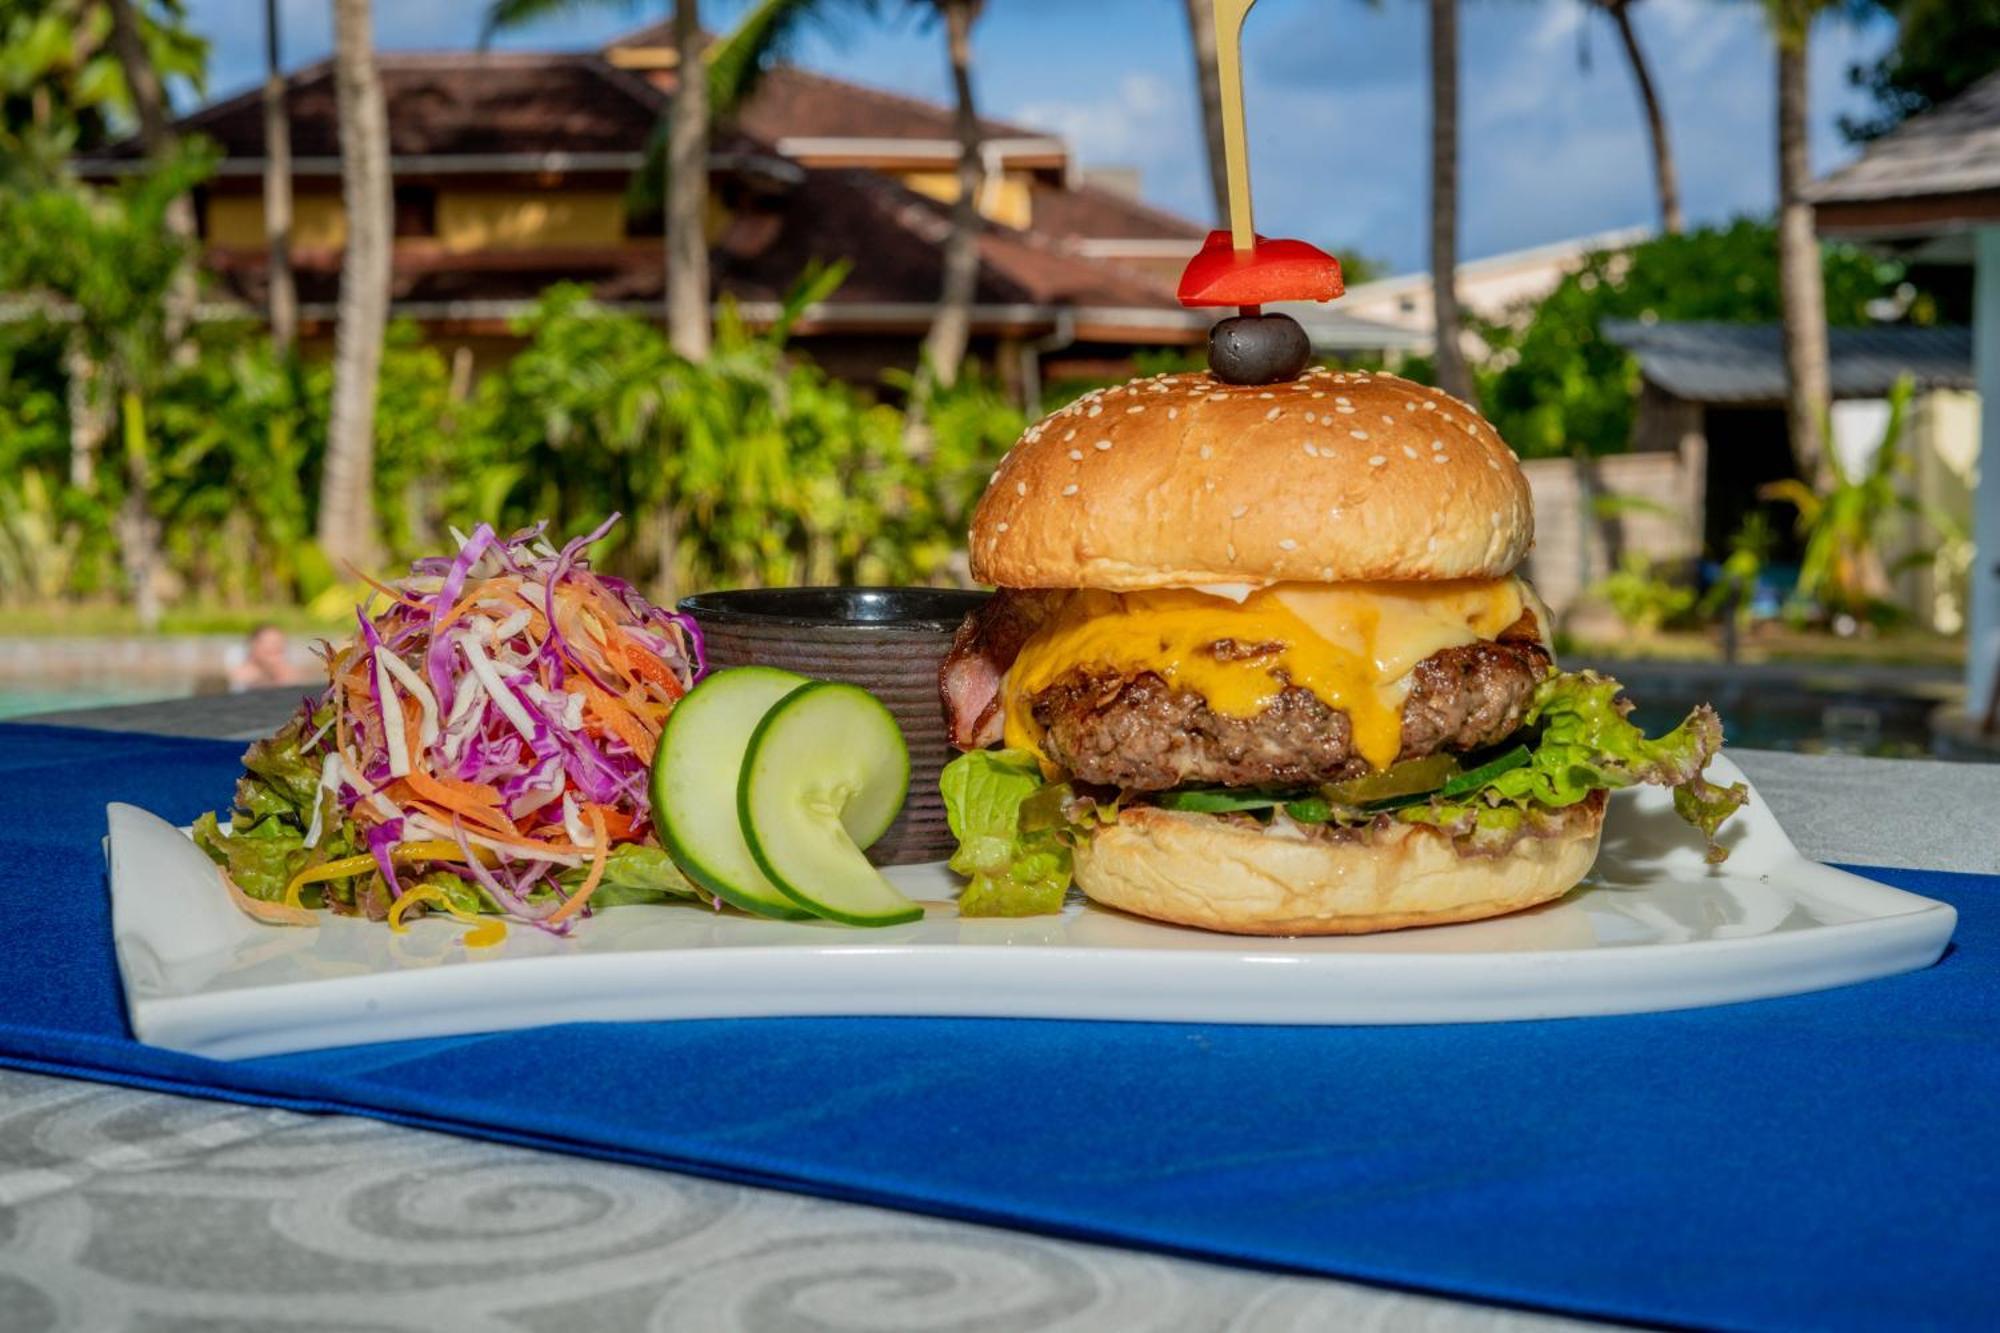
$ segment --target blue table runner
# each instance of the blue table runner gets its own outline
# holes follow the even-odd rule
[[[229,796],[241,745],[0,725],[0,906],[0,1064],[197,1096],[368,1115],[425,1128],[1085,1239],[1563,1312],[1666,1325],[1755,1329],[1993,1328],[2000,1313],[2000,878],[1907,871],[1860,872],[1956,905],[1958,941],[1935,969],[1839,991],[1682,1013],[1499,1025],[1330,1029],[940,1019],[757,1020],[564,1026],[223,1063],[139,1046],[126,1028],[112,951],[100,844],[107,801],[131,801],[182,823]]]

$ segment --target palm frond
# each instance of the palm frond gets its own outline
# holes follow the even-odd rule
[[[568,16],[592,11],[611,10],[629,15],[640,8],[639,0],[490,0],[482,23],[478,45],[481,50],[487,49],[496,33],[516,29],[549,18]]]
[[[765,72],[788,56],[803,33],[815,25],[825,29],[844,19],[878,16],[880,9],[879,0],[755,0],[728,34],[711,44],[706,52],[711,106],[718,119],[727,119],[749,100]]]

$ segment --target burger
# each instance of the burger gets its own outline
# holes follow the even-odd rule
[[[1641,782],[1673,786],[1678,810],[1709,840],[1745,795],[1701,776],[1723,739],[1720,720],[1704,705],[1663,737],[1642,733],[1616,680],[1557,667],[1548,612],[1517,570],[1533,542],[1532,496],[1515,456],[1476,410],[1440,391],[1389,374],[1311,370],[1268,384],[1229,384],[1209,373],[1169,373],[1088,394],[1030,428],[994,473],[970,525],[971,574],[998,591],[960,627],[939,682],[957,758],[942,778],[969,915],[1058,911],[1072,883],[1097,904],[1162,921],[1228,932],[1291,935],[1368,932],[1490,918],[1561,897],[1586,876],[1597,854],[1609,792]]]

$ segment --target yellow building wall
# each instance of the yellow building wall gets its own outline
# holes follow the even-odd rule
[[[625,240],[624,195],[617,191],[554,190],[532,194],[506,191],[440,190],[436,206],[437,235],[445,250],[463,252],[496,249],[617,245]]]
[[[256,249],[266,244],[262,195],[222,195],[208,199],[206,223],[209,244],[226,249]],[[339,249],[345,243],[345,224],[342,203],[336,195],[296,195],[293,202],[294,220],[292,243],[298,249]]]
[[[1029,177],[1024,173],[1008,172],[997,180],[989,179],[985,182],[982,212],[988,219],[1010,227],[1024,230],[1032,221],[1032,196]],[[912,171],[901,175],[900,182],[913,191],[946,203],[955,202],[959,193],[956,171]]]

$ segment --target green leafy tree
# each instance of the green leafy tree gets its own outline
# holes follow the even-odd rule
[[[1878,0],[1897,19],[1898,35],[1893,47],[1872,65],[1854,67],[1850,72],[1852,83],[1874,95],[1879,114],[1863,119],[1843,116],[1841,126],[1848,138],[1861,141],[1881,136],[1909,117],[1950,99],[2000,67],[2000,0]]]
[[[1483,378],[1481,401],[1503,436],[1526,457],[1553,457],[1582,451],[1595,456],[1628,448],[1640,375],[1634,358],[1603,335],[1605,319],[1771,323],[1780,317],[1780,293],[1772,227],[1762,222],[1739,220],[1727,226],[1656,238],[1626,251],[1592,253],[1545,298],[1480,331],[1493,351]],[[1893,292],[1904,277],[1902,267],[1850,247],[1830,245],[1821,247],[1829,320],[1836,325],[1866,324],[1868,303]]]
[[[213,167],[213,154],[198,145],[177,147],[159,167],[110,192],[63,184],[0,192],[0,292],[14,293],[18,312],[34,327],[62,340],[68,373],[73,455],[71,476],[84,489],[118,496],[117,543],[132,597],[144,624],[157,623],[163,590],[159,519],[153,505],[154,465],[147,415],[148,398],[169,376],[179,338],[173,326],[174,293],[191,261],[189,242],[166,223],[170,212]],[[99,477],[94,451],[109,448],[113,422],[122,466]],[[106,426],[80,439],[73,432],[79,412]]]

